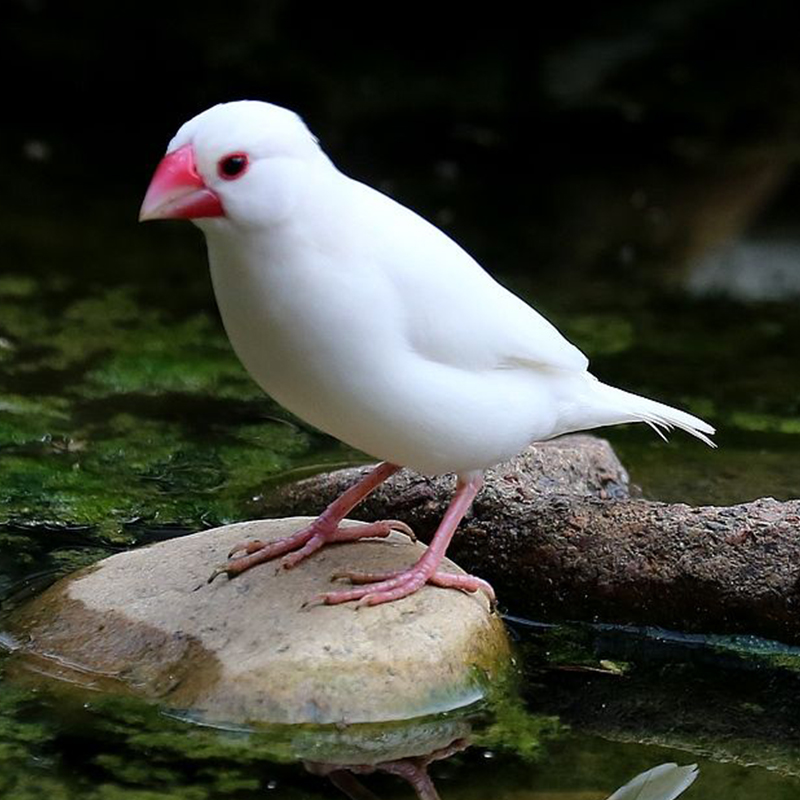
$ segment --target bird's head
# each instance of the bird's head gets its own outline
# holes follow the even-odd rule
[[[297,114],[278,106],[260,101],[237,101],[217,105],[197,115],[182,126],[169,144],[166,154],[156,169],[140,210],[140,221],[160,219],[192,219],[202,228],[231,224],[238,226],[266,227],[288,217],[304,183],[304,177],[313,166],[328,162],[313,136]]]

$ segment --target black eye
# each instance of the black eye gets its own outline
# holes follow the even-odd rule
[[[249,161],[248,156],[244,153],[232,153],[221,159],[218,164],[218,171],[221,178],[230,180],[241,176],[247,169],[249,165]]]

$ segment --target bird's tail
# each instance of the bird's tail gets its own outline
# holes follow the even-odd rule
[[[712,447],[717,446],[708,436],[715,434],[715,429],[704,421],[690,414],[650,399],[604,384],[588,375],[590,381],[583,398],[584,407],[582,415],[584,419],[591,418],[593,424],[583,424],[584,428],[604,426],[632,422],[645,422],[662,438],[666,439],[664,432],[676,428],[681,429]],[[587,406],[592,410],[586,415]]]

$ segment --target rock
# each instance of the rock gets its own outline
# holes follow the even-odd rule
[[[303,605],[331,587],[331,575],[344,569],[384,570],[407,566],[418,558],[425,547],[399,534],[326,548],[291,571],[264,564],[231,580],[205,581],[233,544],[244,538],[274,539],[300,528],[308,518],[293,518],[235,524],[115,555],[60,581],[11,615],[10,630],[18,644],[17,665],[80,683],[131,692],[199,715],[208,722],[347,723],[406,719],[465,706],[481,698],[486,681],[499,676],[510,660],[504,628],[484,596],[430,587],[398,602],[356,610],[353,605]],[[449,561],[446,570],[461,571]]]
[[[697,507],[629,499],[627,475],[607,442],[581,434],[534,445],[517,458],[487,473],[485,486],[455,536],[448,553],[467,570],[492,582],[501,606],[516,614],[539,620],[575,620],[658,625],[684,631],[746,633],[800,643],[800,501],[781,502],[768,498],[732,507]],[[432,535],[452,495],[453,481],[451,477],[427,478],[403,470],[370,497],[357,516],[363,519],[398,518],[408,522],[423,540]],[[341,489],[351,484],[362,471],[347,469],[302,481],[273,493],[267,506],[272,513],[317,512]]]
[[[486,520],[497,508],[508,518],[522,513],[534,502],[544,496],[563,494],[611,499],[629,498],[628,474],[607,441],[589,435],[571,435],[532,445],[515,458],[486,472],[484,485],[467,518]],[[369,521],[386,517],[389,508],[394,516],[404,520],[424,539],[432,536],[455,489],[455,479],[452,475],[428,477],[404,469],[392,476],[351,513],[354,518]],[[266,516],[319,513],[346,489],[371,470],[372,464],[322,474],[280,487],[266,498],[259,510]]]
[[[312,770],[318,774],[327,774],[332,766],[336,768],[373,765],[410,759],[424,758],[449,749],[455,742],[467,744],[473,735],[475,716],[468,713],[456,713],[380,724],[380,735],[376,736],[376,725],[328,726],[299,726],[292,731],[292,754],[306,765],[327,768]]]
[[[577,620],[653,625],[689,632],[750,634],[792,643],[800,642],[800,501],[780,502],[769,498],[731,507],[694,507],[637,500],[618,501],[552,496],[531,504],[523,515],[509,518],[500,514],[489,522],[473,522],[450,553],[466,569],[493,582],[501,604],[524,616],[546,620]]]

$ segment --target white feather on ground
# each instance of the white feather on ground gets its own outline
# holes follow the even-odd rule
[[[698,769],[696,764],[680,766],[674,763],[665,763],[644,772],[638,775],[611,795],[607,800],[673,800],[689,788],[698,776]]]

